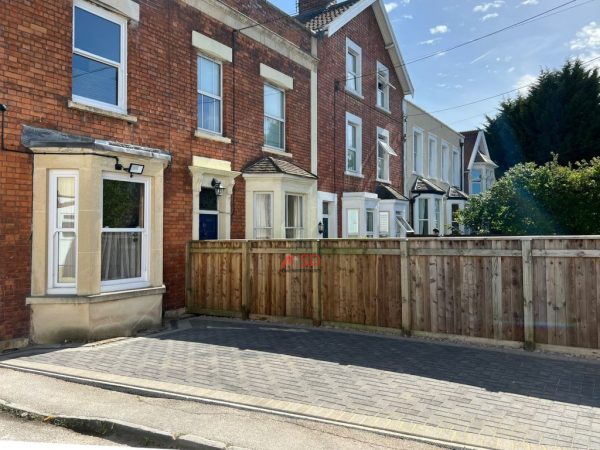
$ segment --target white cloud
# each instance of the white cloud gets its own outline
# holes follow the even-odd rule
[[[515,67],[513,66],[514,67],[510,67],[507,72],[510,73],[514,72],[515,71]]]
[[[436,42],[442,39],[440,38],[434,38],[432,39],[431,39],[419,42],[419,45],[432,45]]]
[[[519,89],[518,94],[522,95],[526,95],[531,87],[531,84],[537,81],[537,76],[530,74],[525,74],[518,79],[514,85],[514,89]]]
[[[490,19],[498,17],[500,15],[497,13],[489,13],[482,17],[481,21],[486,21]]]
[[[397,2],[388,2],[390,3],[385,3],[385,8],[386,12],[390,13],[399,6]]]
[[[463,85],[459,84],[454,85],[454,88],[457,89],[462,89],[463,87]]]
[[[600,57],[600,25],[593,21],[591,22],[576,33],[576,38],[570,41],[570,49],[577,52],[579,54],[573,55],[583,61],[588,61]],[[596,59],[595,61],[586,66],[587,69],[600,68],[600,60]]]
[[[494,1],[487,3],[480,4],[475,6],[473,9],[474,12],[484,12],[484,13],[493,8],[499,8],[503,6],[505,2],[502,0],[494,0]]]
[[[403,14],[403,18],[410,20],[412,20],[414,18],[413,15],[409,14],[405,14],[404,16]]]
[[[591,50],[600,48],[600,26],[595,22],[589,22],[591,23],[585,26],[581,30],[576,33],[576,38],[570,41],[570,50]]]
[[[438,25],[430,29],[430,33],[435,35],[436,34],[444,34],[449,32],[450,30],[447,25]]]
[[[521,5],[526,6],[532,5],[536,5],[539,4],[539,0],[525,0],[521,2]]]

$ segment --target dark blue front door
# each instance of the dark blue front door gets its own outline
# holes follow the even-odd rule
[[[200,214],[199,228],[199,240],[218,240],[218,215],[214,214]]]

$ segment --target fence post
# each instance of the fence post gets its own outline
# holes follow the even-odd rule
[[[192,273],[191,266],[192,262],[191,253],[191,245],[190,241],[186,241],[185,262],[185,301],[187,312],[189,312],[192,294],[191,285],[191,271]]]
[[[251,282],[250,281],[251,262],[250,247],[250,242],[246,240],[242,242],[242,259],[241,263],[242,279],[242,297],[241,308],[242,318],[245,320],[249,319],[250,313]]]
[[[412,326],[411,299],[410,296],[411,291],[410,286],[410,270],[409,247],[409,242],[406,238],[400,242],[401,255],[400,260],[401,293],[402,305],[401,304],[402,314],[402,329],[406,334],[410,334]]]
[[[311,263],[312,274],[312,298],[313,320],[313,326],[320,326],[322,321],[322,313],[321,290],[321,262],[320,241],[315,239],[312,243],[312,253],[311,262],[316,254],[318,257],[318,267],[314,267]]]
[[[492,297],[493,319],[493,325],[494,339],[501,340],[503,336],[503,319],[502,296],[502,259],[499,255],[492,257]],[[498,249],[502,247],[500,242],[492,241],[492,245],[494,249]]]
[[[532,350],[535,348],[534,325],[533,296],[533,267],[532,244],[532,239],[524,239],[522,242],[522,260],[523,284],[524,320],[524,348],[528,350]]]

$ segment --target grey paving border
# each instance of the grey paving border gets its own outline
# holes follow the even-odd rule
[[[238,394],[229,392],[123,376],[25,361],[14,360],[9,362],[1,362],[0,367],[43,375],[68,381],[133,394],[168,399],[192,401],[272,414],[297,419],[309,420],[373,432],[388,436],[417,441],[450,448],[479,449],[558,449],[562,447],[543,446],[501,438],[485,436],[396,420],[381,418],[291,402]]]
[[[228,448],[227,444],[206,439],[193,435],[176,436],[170,433],[155,429],[127,422],[102,418],[79,416],[55,415],[36,411],[4,401],[0,398],[0,410],[19,418],[38,421],[66,428],[82,434],[90,434],[102,437],[106,437],[129,442],[135,441],[161,448],[174,448],[186,450],[220,450]]]

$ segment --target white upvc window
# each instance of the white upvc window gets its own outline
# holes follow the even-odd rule
[[[438,169],[438,161],[437,142],[437,138],[431,134],[428,139],[428,173],[430,177],[438,179],[439,178]]]
[[[254,192],[254,239],[272,239],[273,235],[273,192]]]
[[[285,150],[285,91],[269,84],[264,84],[264,124],[265,146],[280,150]]]
[[[379,236],[382,237],[389,237],[390,235],[390,212],[388,211],[380,211],[379,216]]]
[[[440,232],[442,231],[442,222],[441,224],[442,216],[442,211],[441,207],[442,203],[441,199],[436,198],[434,201],[433,223],[433,230],[437,229],[439,233]]]
[[[222,67],[221,63],[208,58],[204,56],[198,56],[197,63],[197,68],[198,116],[198,129],[212,133],[218,134],[222,134]]]
[[[374,237],[375,229],[375,210],[373,209],[366,209],[366,237],[368,238],[372,238]]]
[[[149,238],[150,228],[150,180],[140,176],[132,177],[120,174],[104,173],[103,178],[101,249],[101,279],[102,289],[106,291],[144,287],[148,286]]]
[[[362,171],[362,119],[347,112],[346,117],[346,173],[353,175],[361,175]]]
[[[49,293],[69,293],[74,294],[76,290],[77,266],[78,194],[78,171],[68,171],[52,170],[49,177],[49,210],[48,287]]]
[[[471,171],[471,189],[470,193],[475,195],[483,192],[482,184],[482,170],[478,168],[473,168]]]
[[[441,178],[444,182],[448,182],[449,180],[450,155],[450,152],[448,144],[444,142],[442,142],[442,171]]]
[[[346,41],[346,89],[358,95],[362,95],[362,49],[351,40],[347,38]]]
[[[430,215],[429,206],[430,208],[429,198],[418,198],[418,210],[417,233],[420,235],[428,235],[430,232]]]
[[[88,105],[120,113],[127,113],[126,97],[127,87],[127,19],[104,9],[82,0],[75,0],[73,16],[72,90],[72,97],[74,101]]]
[[[285,194],[285,233],[286,239],[299,239],[303,238],[304,232],[304,196],[297,194]]]
[[[460,154],[459,150],[455,147],[453,147],[452,156],[452,182],[453,186],[460,188],[462,184],[461,181],[462,174],[461,173],[461,161]]]
[[[347,237],[358,237],[360,233],[359,223],[359,219],[360,209],[348,209],[346,214],[347,214],[346,221],[347,219]]]
[[[423,172],[423,131],[415,128],[413,131],[413,172],[422,176]]]
[[[378,127],[377,130],[377,177],[378,181],[390,182],[390,156],[398,156],[391,147],[390,144],[390,140],[389,131]]]
[[[390,92],[389,69],[384,65],[377,61],[376,101],[376,105],[384,110],[389,111],[390,107]]]

